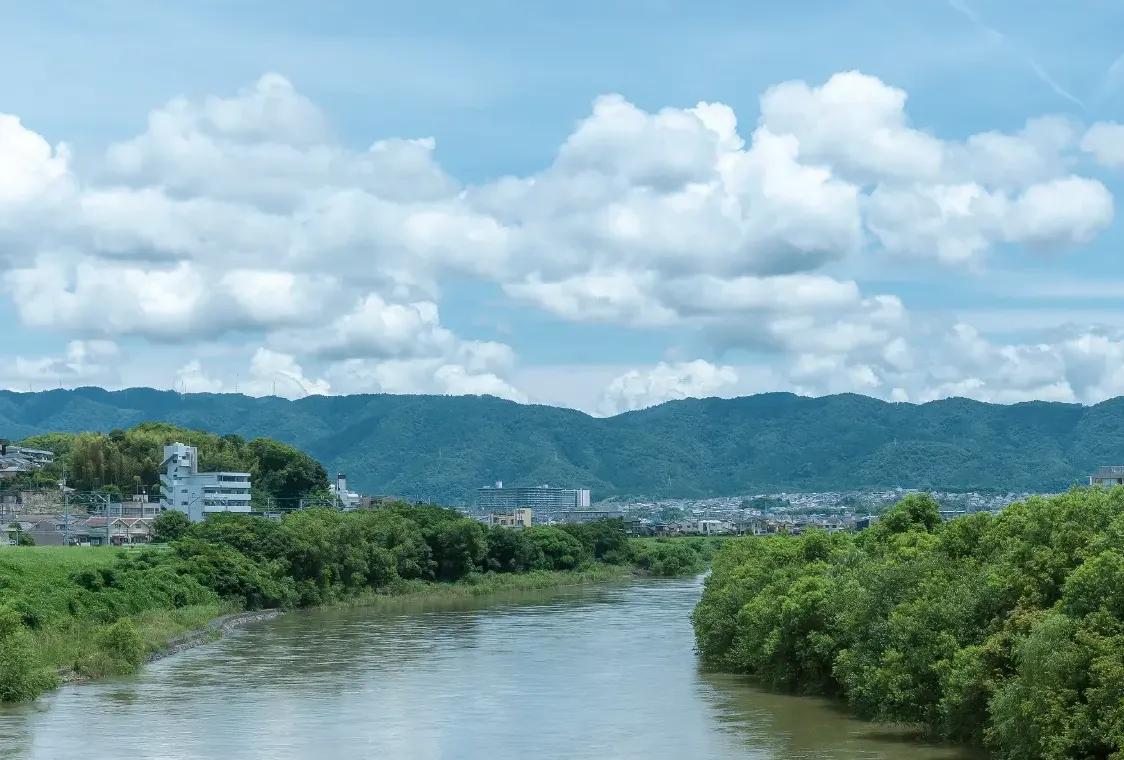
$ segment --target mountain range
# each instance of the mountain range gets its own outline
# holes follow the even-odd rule
[[[344,472],[360,492],[457,503],[472,502],[477,488],[501,479],[505,485],[548,485],[591,488],[594,500],[611,496],[695,497],[788,491],[839,491],[901,487],[939,490],[1052,491],[1067,488],[1100,465],[1124,463],[1124,397],[1091,406],[1041,402],[1001,405],[956,398],[922,404],[890,403],[854,394],[809,398],[781,392],[730,399],[686,399],[608,418],[596,418],[571,409],[519,404],[486,396],[359,395],[311,396],[298,400],[230,394],[186,394],[148,389],[107,391],[96,387],[28,393],[0,392],[0,436],[14,441],[31,434],[126,428],[150,419],[221,434],[235,433],[248,438],[265,436],[295,445],[317,458],[331,473]]]

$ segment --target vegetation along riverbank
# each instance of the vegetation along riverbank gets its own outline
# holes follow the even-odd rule
[[[1077,489],[1061,495],[1013,504],[998,515],[979,514],[941,522],[935,502],[920,494],[907,497],[869,529],[856,534],[810,534],[731,540],[718,552],[693,618],[699,651],[709,666],[753,675],[772,688],[839,696],[866,718],[921,725],[933,738],[982,745],[1004,760],[1116,759],[1124,745],[1124,487],[1113,490]]]
[[[634,575],[674,576],[702,571],[714,545],[709,540],[629,540],[620,521],[515,530],[484,526],[454,511],[432,506],[394,505],[345,513],[327,509],[301,510],[279,520],[225,513],[191,525],[179,512],[163,512],[156,526],[166,548],[135,551],[71,547],[13,547],[0,551],[0,702],[32,699],[63,681],[130,672],[152,657],[177,645],[186,632],[203,631],[216,617],[242,611],[362,603],[410,594],[455,596],[603,581]]]

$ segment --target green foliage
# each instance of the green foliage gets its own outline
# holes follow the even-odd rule
[[[580,541],[586,553],[595,559],[615,564],[625,564],[628,560],[628,538],[623,519],[602,519],[595,522],[563,525],[562,529]]]
[[[296,499],[314,492],[327,490],[328,484],[327,473],[319,462],[292,446],[265,438],[258,438],[248,443],[248,452],[253,461],[250,469],[254,486],[276,498],[287,499]],[[237,448],[238,444],[228,437],[223,440]]]
[[[143,663],[147,655],[147,650],[133,621],[129,618],[121,618],[103,630],[100,637],[101,648],[118,663],[117,672],[125,673],[132,672],[138,666]]]
[[[184,524],[164,513],[159,522],[162,537],[170,539],[169,550],[131,552],[72,547],[13,548],[0,552],[0,586],[7,604],[0,612],[0,700],[30,698],[49,685],[39,652],[52,651],[50,664],[92,677],[133,671],[161,641],[145,638],[137,621],[146,621],[157,630],[175,629],[175,619],[192,620],[199,610],[277,608],[315,605],[374,593],[381,595],[435,581],[463,583],[479,590],[514,585],[503,576],[532,575],[531,584],[558,582],[548,571],[575,571],[578,579],[628,571],[608,564],[633,553],[620,520],[575,527],[536,526],[522,530],[488,528],[452,510],[396,503],[379,509],[345,512],[329,509],[305,509],[276,520],[244,514],[218,513],[199,523]],[[653,574],[665,575],[698,570],[708,543],[700,540],[696,545],[682,542],[643,552],[642,568]]]
[[[751,509],[765,511],[784,510],[791,509],[791,504],[786,498],[771,496],[761,496],[751,499],[744,499],[739,506],[743,509]]]
[[[636,566],[650,575],[658,577],[674,577],[702,571],[705,566],[704,543],[700,541],[665,539],[657,539],[653,541],[635,542],[631,551],[631,560]]]
[[[152,541],[159,543],[165,543],[177,540],[183,537],[189,529],[191,524],[186,514],[175,510],[164,510],[152,521]]]
[[[587,554],[587,550],[580,540],[567,531],[555,526],[535,526],[524,531],[538,556],[542,558],[535,569],[560,570],[569,570],[578,566]]]
[[[1036,402],[1002,406],[955,398],[919,405],[890,403],[849,394],[814,399],[776,392],[736,399],[688,399],[600,420],[569,409],[522,405],[489,397],[398,396],[389,394],[307,398],[295,401],[221,394],[180,394],[142,389],[114,392],[87,388],[34,394],[0,392],[0,427],[12,438],[58,430],[81,431],[126,428],[144,420],[162,420],[189,428],[294,443],[334,471],[344,471],[360,492],[417,496],[453,504],[471,500],[477,488],[498,478],[515,483],[547,483],[591,488],[599,496],[693,497],[757,492],[870,490],[902,486],[936,490],[1054,491],[1068,488],[1093,466],[1124,461],[1124,398],[1090,406]],[[118,475],[111,451],[91,476],[126,487],[131,483],[127,466]],[[40,441],[38,436],[27,443],[62,452],[72,441]],[[241,459],[238,436],[230,436],[229,464]],[[217,444],[202,455],[209,467],[220,462]],[[146,459],[145,483],[154,483],[155,465]]]
[[[1013,505],[998,516],[973,515],[942,524],[931,498],[907,496],[870,529],[857,534],[775,536],[729,540],[714,559],[703,597],[692,616],[699,650],[708,665],[754,675],[773,688],[842,696],[864,717],[922,725],[936,738],[982,744],[1006,760],[1081,758],[1104,760],[1117,757],[1124,743],[1124,490],[1077,489],[1049,499],[1037,497]]]
[[[116,428],[105,434],[97,432],[53,433],[29,437],[22,444],[56,452],[56,460],[49,470],[56,480],[65,472],[70,486],[80,491],[100,490],[117,498],[142,486],[156,492],[159,488],[163,447],[176,441],[197,447],[201,470],[251,472],[255,498],[272,497],[293,500],[328,488],[327,475],[322,465],[305,453],[289,445],[261,437],[248,442],[236,435],[217,435],[197,430],[190,430],[162,422],[144,422],[128,430]]]
[[[38,659],[30,634],[25,627],[21,616],[14,609],[0,605],[0,702],[17,701],[33,699],[43,692],[55,686],[57,679]]]

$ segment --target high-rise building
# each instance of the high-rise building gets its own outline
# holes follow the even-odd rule
[[[251,474],[246,472],[199,472],[197,448],[177,442],[164,448],[164,456],[161,466],[167,469],[161,476],[161,508],[172,509],[185,513],[193,522],[201,521],[209,513],[224,511],[246,513],[251,512]]]
[[[546,519],[553,513],[570,510],[588,509],[590,505],[590,489],[576,489],[554,488],[549,486],[504,488],[501,482],[497,482],[495,486],[482,488],[477,491],[477,508],[492,513],[513,513],[519,509],[531,509],[536,517]]]

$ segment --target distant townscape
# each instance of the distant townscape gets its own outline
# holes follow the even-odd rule
[[[297,448],[264,438],[247,441],[239,436],[185,430],[165,423],[147,422],[125,432],[36,435],[18,443],[0,438],[0,516],[4,529],[0,544],[130,545],[152,541],[154,519],[164,511],[182,512],[191,523],[221,511],[278,518],[290,511],[322,506],[347,512],[397,501],[451,505],[485,525],[517,529],[540,525],[589,523],[605,519],[621,519],[634,536],[798,533],[816,528],[830,532],[863,529],[890,507],[921,487],[822,491],[778,490],[717,497],[653,498],[608,494],[597,500],[594,487],[557,487],[548,484],[505,486],[501,479],[445,502],[402,495],[365,495],[352,487],[342,471],[330,481],[322,465]],[[976,512],[996,512],[1043,491],[962,491],[926,490],[939,505],[945,519]],[[1106,465],[1081,480],[1090,485],[1124,485],[1124,466]]]
[[[590,489],[553,488],[549,486],[506,488],[499,483],[479,490],[475,506],[463,510],[487,524],[520,527],[526,525],[583,522],[617,517],[626,521],[635,535],[761,534],[785,531],[795,533],[811,529],[833,531],[862,529],[884,511],[917,489],[896,489],[866,492],[766,493],[704,499],[610,500],[590,504]],[[1027,492],[1000,494],[930,492],[931,496],[941,505],[941,515],[947,519],[975,512],[997,513],[1010,504],[1038,494]],[[1100,473],[1121,470],[1113,477],[1124,479],[1124,468],[1101,468]],[[1107,479],[1099,475],[1090,477],[1090,482],[1109,484]]]

